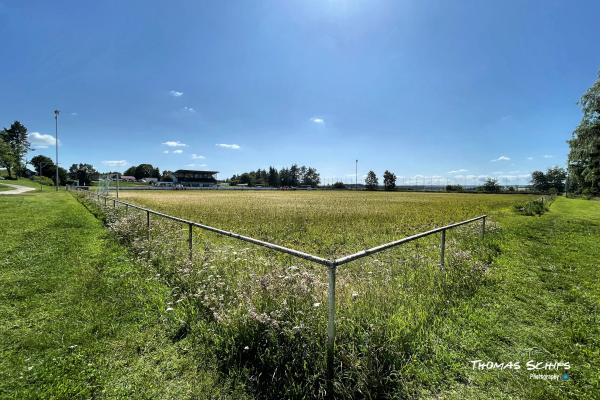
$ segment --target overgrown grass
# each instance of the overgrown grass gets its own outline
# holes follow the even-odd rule
[[[331,191],[264,191],[260,192],[204,191],[147,191],[143,192],[125,191],[119,195],[125,200],[145,205],[151,208],[196,221],[327,257],[341,256],[384,243],[437,226],[470,218],[537,198],[529,195],[510,195],[423,193]]]
[[[123,208],[99,207],[93,203],[85,203],[106,221],[109,229],[177,292],[176,308],[185,316],[179,335],[192,338],[204,357],[215,359],[224,378],[243,381],[256,398],[325,398],[326,273],[325,268],[235,241],[223,242],[214,235],[198,232],[194,239],[197,244],[191,263],[187,258],[184,236],[180,225],[159,219],[152,220],[149,240],[145,225],[145,214]],[[479,226],[468,226],[449,232],[445,272],[439,268],[437,238],[431,237],[404,248],[398,248],[345,266],[339,271],[337,288],[338,330],[336,353],[337,368],[334,392],[338,398],[405,396],[403,370],[411,361],[410,357],[428,326],[443,317],[446,309],[465,296],[470,296],[481,283],[497,249],[491,237],[497,228],[491,222],[486,243],[479,241]]]

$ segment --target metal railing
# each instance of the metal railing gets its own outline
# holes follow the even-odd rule
[[[484,239],[487,214],[459,222],[436,228],[374,247],[349,255],[335,259],[327,259],[304,252],[221,229],[170,215],[157,211],[103,195],[84,190],[77,191],[99,202],[103,199],[105,207],[110,200],[114,208],[119,204],[125,206],[126,213],[130,207],[146,213],[146,224],[148,239],[150,234],[150,216],[154,215],[178,222],[188,226],[188,239],[189,258],[192,259],[193,251],[193,228],[195,227],[212,232],[251,243],[326,266],[328,270],[328,323],[327,346],[327,372],[328,392],[332,394],[334,372],[335,338],[336,334],[335,317],[336,301],[335,292],[337,267],[359,259],[433,234],[440,233],[440,269],[445,269],[446,231],[464,225],[481,221],[480,237]]]

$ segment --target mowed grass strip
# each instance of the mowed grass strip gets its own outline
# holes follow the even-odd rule
[[[204,398],[228,396],[216,383],[216,375],[203,367],[204,362],[187,355],[188,343],[184,340],[174,343],[172,333],[179,325],[176,314],[165,312],[171,290],[135,266],[125,250],[108,238],[102,224],[68,193],[39,193],[0,198],[0,398],[26,399],[31,398]]]
[[[339,257],[442,225],[497,211],[536,198],[528,195],[453,194],[441,193],[361,192],[347,191],[121,191],[120,198],[174,215],[309,252],[326,257]]]
[[[600,202],[559,198],[551,206],[549,212],[540,217],[528,217],[509,212],[502,213],[498,218],[503,227],[501,254],[490,271],[488,283],[477,291],[475,296],[452,309],[446,320],[430,330],[429,339],[421,343],[422,348],[406,370],[415,386],[411,393],[416,397],[454,399],[597,399],[600,392],[600,272]],[[536,362],[570,362],[569,379],[565,381],[551,381],[532,379],[531,374],[562,374],[564,369],[527,371],[527,363],[530,359]],[[520,362],[521,370],[481,370],[472,368],[472,360],[501,363]],[[429,392],[421,391],[429,385]]]

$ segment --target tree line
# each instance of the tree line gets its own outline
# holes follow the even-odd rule
[[[225,181],[233,185],[263,186],[276,187],[293,187],[304,186],[317,187],[320,183],[320,176],[316,169],[311,167],[301,166],[294,164],[290,168],[285,167],[278,170],[272,166],[267,169],[260,169],[243,173],[238,175],[234,175]]]

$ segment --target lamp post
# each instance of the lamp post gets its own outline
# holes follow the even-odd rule
[[[355,162],[355,190],[358,190],[357,179],[357,171],[358,159],[356,159]]]
[[[58,149],[58,116],[60,112],[59,110],[54,110],[55,120],[55,144],[56,160],[55,165],[56,163],[55,180],[55,185],[56,191],[58,191],[59,181],[59,170]]]

